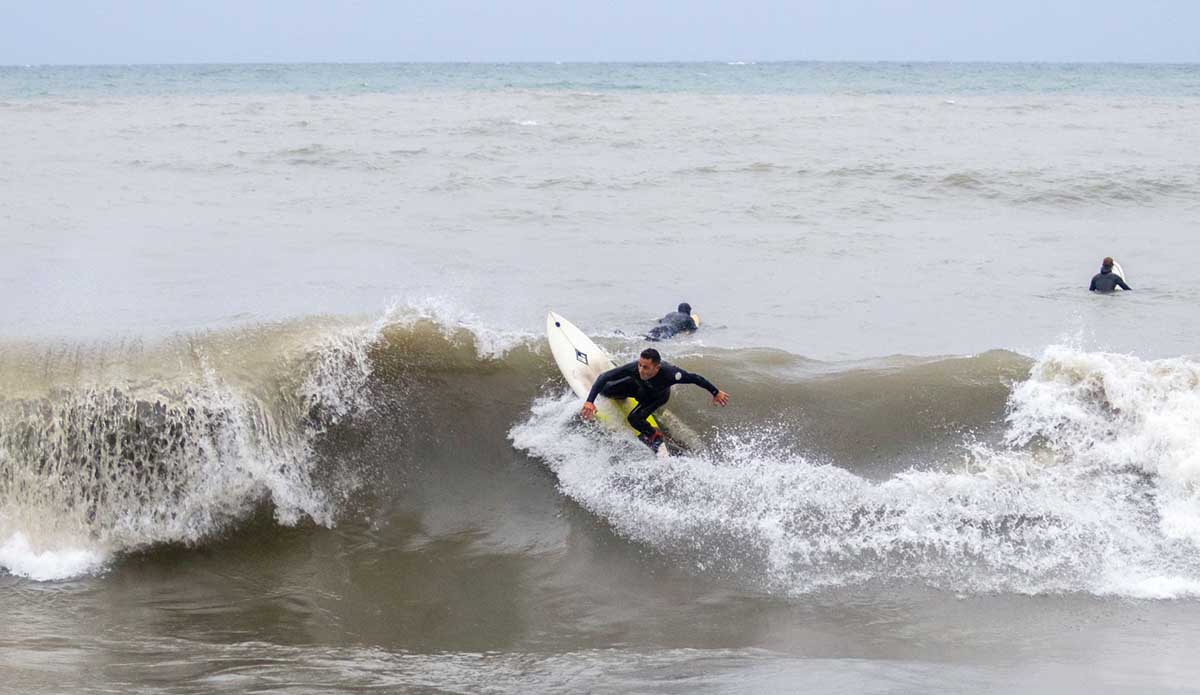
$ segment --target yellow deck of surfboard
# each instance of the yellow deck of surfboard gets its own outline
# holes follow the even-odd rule
[[[547,317],[547,336],[557,365],[574,392],[581,398],[586,398],[596,377],[615,366],[608,354],[570,322],[554,312],[550,312]],[[595,419],[610,426],[624,425],[629,431],[638,432],[625,419],[638,404],[635,398],[627,398],[622,400],[606,399],[612,405],[611,409],[598,406]],[[657,421],[652,416],[647,420],[655,429],[659,428]],[[615,418],[620,414],[620,422]]]

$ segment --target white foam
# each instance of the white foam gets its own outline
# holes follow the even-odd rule
[[[346,328],[321,334],[317,344],[313,346],[314,362],[300,387],[301,397],[308,403],[320,403],[329,423],[334,423],[352,413],[362,413],[371,410],[371,404],[367,396],[366,385],[374,369],[368,352],[391,319],[390,309],[368,326]]]
[[[311,434],[272,426],[266,413],[228,387],[214,370],[206,366],[203,372],[206,382],[202,397],[218,426],[211,428],[214,447],[204,448],[202,454],[191,461],[187,475],[195,484],[189,486],[190,494],[179,500],[179,509],[165,525],[163,515],[156,514],[152,523],[137,519],[137,525],[148,538],[132,537],[128,545],[165,538],[154,534],[168,533],[166,539],[196,541],[226,526],[229,521],[243,517],[266,489],[270,493],[276,519],[282,524],[293,525],[307,517],[324,526],[333,525],[332,500],[310,479]]]
[[[1129,598],[1156,600],[1167,600],[1194,597],[1200,597],[1200,581],[1194,578],[1158,575],[1148,575],[1138,572],[1131,572],[1127,574],[1111,574],[1095,593],[1102,595],[1113,595]]]
[[[1008,443],[998,447],[966,442],[960,469],[910,471],[884,481],[870,481],[845,468],[780,453],[770,436],[729,431],[717,439],[715,456],[686,456],[659,463],[629,438],[609,436],[577,423],[578,400],[569,395],[536,401],[529,419],[509,431],[513,444],[544,461],[556,473],[562,491],[605,520],[623,536],[689,562],[702,571],[728,571],[769,590],[793,593],[872,580],[914,581],[957,592],[1084,593],[1158,599],[1197,595],[1200,581],[1200,506],[1197,502],[1197,457],[1200,450],[1200,365],[1183,359],[1155,361],[1056,347],[1048,350],[1010,399]]]
[[[155,394],[150,435],[172,438],[170,445],[142,452],[154,458],[139,459],[132,467],[116,448],[87,442],[124,442],[129,423],[141,417],[150,404],[120,389],[107,387],[60,394],[50,408],[13,416],[13,425],[41,436],[32,450],[17,440],[0,441],[0,462],[12,476],[0,490],[0,538],[8,537],[1,563],[13,573],[36,579],[59,579],[92,571],[116,554],[165,542],[196,543],[245,518],[261,500],[270,499],[277,521],[288,526],[307,520],[330,527],[334,523],[336,495],[312,479],[312,441],[322,427],[368,406],[364,388],[371,373],[368,351],[385,319],[368,326],[321,333],[307,351],[312,360],[303,366],[294,399],[265,402],[230,386],[211,364],[201,343],[192,346],[200,377],[180,390]],[[64,448],[60,428],[77,434],[88,455],[87,466],[77,466],[72,449]],[[318,427],[296,427],[297,418],[319,411]],[[93,420],[93,428],[84,432],[74,425],[80,413]],[[353,487],[353,479],[337,481]]]
[[[0,544],[0,567],[15,575],[38,581],[54,581],[94,573],[103,567],[109,558],[104,551],[92,548],[65,546],[54,549],[38,550],[33,547],[24,533],[17,532],[8,536],[7,540]]]
[[[1200,363],[1182,358],[1145,361],[1132,356],[1090,352],[1058,346],[1047,349],[1028,380],[1015,389],[1011,398],[1009,441],[1017,445],[1044,440],[1052,449],[1071,462],[1110,471],[1134,469],[1153,476],[1159,493],[1156,499],[1162,533],[1169,538],[1187,539],[1200,545]]]

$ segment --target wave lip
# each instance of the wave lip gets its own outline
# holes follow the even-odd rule
[[[335,525],[339,500],[359,483],[355,475],[322,460],[315,446],[331,425],[371,409],[363,391],[373,369],[368,354],[383,325],[313,327],[301,324],[195,337],[127,355],[101,353],[96,364],[70,364],[57,371],[76,374],[66,380],[53,374],[0,402],[0,539],[6,539],[0,565],[11,573],[39,580],[59,579],[98,570],[120,554],[163,543],[197,544],[228,530],[268,504],[278,524]],[[0,366],[7,376],[12,364]]]

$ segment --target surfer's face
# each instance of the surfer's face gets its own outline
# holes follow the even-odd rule
[[[649,359],[639,357],[638,362],[638,369],[639,375],[642,380],[648,380],[654,377],[659,372],[660,366]]]

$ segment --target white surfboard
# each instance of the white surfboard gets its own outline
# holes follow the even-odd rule
[[[560,315],[550,311],[547,317],[547,336],[551,351],[560,370],[575,394],[581,398],[586,399],[597,377],[615,366],[608,354],[594,343],[589,337]],[[626,421],[627,414],[637,406],[637,401],[632,398],[616,401],[606,398],[597,398],[597,420],[615,428],[621,428],[637,433]],[[665,444],[658,449],[660,458],[669,455],[668,448]],[[651,416],[648,420],[657,429],[658,423]]]

